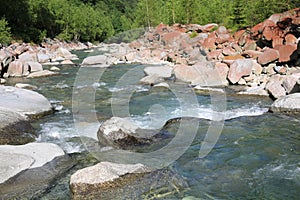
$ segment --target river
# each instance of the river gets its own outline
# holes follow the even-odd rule
[[[38,142],[51,142],[59,145],[78,162],[77,166],[64,176],[57,180],[50,189],[37,199],[66,199],[70,198],[68,183],[70,175],[78,169],[97,163],[98,159],[88,152],[87,146],[95,145],[96,141],[90,140],[92,144],[88,144],[79,138],[85,137],[96,138],[96,132],[101,122],[113,116],[128,117],[144,128],[161,128],[167,120],[180,117],[190,117],[197,118],[196,132],[186,149],[168,167],[184,178],[187,182],[187,186],[160,199],[267,199],[297,199],[300,195],[300,147],[299,116],[268,113],[268,108],[273,102],[267,98],[240,96],[234,95],[227,90],[226,94],[211,94],[195,93],[185,84],[176,82],[172,79],[167,81],[170,86],[171,90],[152,89],[148,86],[140,85],[137,81],[144,76],[143,71],[144,65],[135,64],[127,65],[120,64],[106,69],[92,68],[81,68],[77,66],[60,66],[61,74],[57,76],[33,79],[14,78],[9,80],[9,84],[13,85],[17,82],[29,83],[38,87],[37,91],[48,98],[56,110],[55,114],[43,118],[32,123],[39,133]],[[206,156],[199,157],[199,152],[204,143],[206,135],[211,129],[219,131],[212,144],[216,143]],[[179,122],[171,125],[166,131],[171,135],[169,141],[176,137],[180,126]],[[82,59],[92,53],[75,52]],[[189,138],[188,132],[193,132],[195,127],[189,127],[185,130]],[[145,148],[150,152],[154,149]],[[189,102],[183,102],[186,98]]]

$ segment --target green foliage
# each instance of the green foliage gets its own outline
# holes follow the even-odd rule
[[[198,36],[198,33],[194,31],[190,34],[190,38],[194,38]]]
[[[9,44],[11,39],[10,28],[9,29],[8,24],[6,20],[5,19],[1,19],[0,22],[0,43],[3,44]]]
[[[254,25],[268,18],[271,14],[286,11],[299,6],[299,1],[295,0],[289,0],[285,1],[279,0],[209,0],[50,0],[46,1],[42,0],[6,0],[1,2],[0,11],[0,19],[4,17],[7,21],[1,20],[1,38],[7,42],[11,32],[14,39],[21,39],[27,42],[41,42],[45,37],[56,38],[69,41],[73,40],[88,41],[103,41],[115,34],[136,28],[145,27],[153,27],[161,23],[170,24],[179,23],[184,24],[195,23],[203,25],[209,23],[218,23],[234,30]],[[123,34],[128,42],[132,37],[129,35]],[[7,23],[9,24],[10,28],[8,28]]]

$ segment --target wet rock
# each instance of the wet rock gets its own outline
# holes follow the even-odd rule
[[[29,143],[29,142],[33,142],[37,136],[33,128],[27,118],[17,113],[12,110],[6,108],[0,107],[0,145],[7,144],[12,144],[17,145]]]
[[[270,110],[273,112],[280,112],[295,113],[299,113],[300,111],[300,93],[293,93],[295,94],[290,94],[286,96],[278,98],[271,106]]]
[[[122,148],[126,148],[132,146],[138,145],[145,144],[149,143],[150,139],[151,136],[144,134],[145,132],[136,124],[128,119],[116,117],[112,117],[112,118],[102,123],[100,127],[99,128],[97,135],[100,143],[115,147]]]
[[[83,199],[101,199],[105,200],[112,199],[150,199],[157,194],[167,197],[167,195],[181,191],[184,187],[188,187],[186,182],[182,178],[171,171],[166,169],[152,171],[146,166],[142,164],[120,164],[108,162],[102,162],[97,165],[80,170],[71,176],[70,187],[72,195],[72,199],[76,200]]]
[[[265,65],[272,62],[276,60],[280,57],[279,51],[278,50],[267,48],[269,49],[266,49],[263,53],[259,55],[258,59],[258,63],[262,65]]]
[[[149,76],[155,74],[159,76],[157,77],[166,78],[171,78],[171,77],[173,73],[173,68],[166,66],[153,66],[149,67],[146,67],[144,70],[145,74]]]
[[[248,76],[251,74],[253,67],[254,64],[252,60],[250,59],[239,59],[235,61],[230,65],[230,67],[228,75],[228,79],[229,79],[231,83],[235,84],[235,83],[239,82],[240,79],[244,76]]]
[[[9,86],[0,86],[0,107],[4,107],[8,109],[12,110],[23,115],[27,115],[31,117],[38,117],[52,112],[52,107],[50,103],[45,97],[38,93],[33,91],[22,89],[17,88]]]
[[[282,85],[282,83],[283,81],[281,76],[279,75],[275,75],[273,76],[272,76],[266,85],[266,89],[270,94],[270,95],[276,99],[278,98],[286,95],[286,92]]]

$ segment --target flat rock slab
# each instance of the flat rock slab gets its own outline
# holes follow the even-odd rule
[[[31,169],[41,167],[47,163],[51,161],[57,157],[65,155],[64,151],[60,147],[55,144],[47,143],[28,143],[30,144],[16,146],[14,145],[0,145],[0,171],[3,171],[9,169],[8,173],[0,173],[0,183],[4,182],[10,178],[26,169]],[[10,155],[10,160],[9,158]]]
[[[9,179],[10,178],[16,175],[20,172],[29,168],[34,163],[34,159],[31,157],[27,155],[21,154],[17,154],[0,152],[0,161],[1,159],[0,166],[0,183],[2,183]]]
[[[300,113],[300,93],[295,93],[282,97],[278,98],[271,106],[270,110],[273,112],[278,112],[295,113]]]
[[[26,115],[32,117],[38,117],[52,112],[52,107],[49,101],[42,95],[36,92],[28,90],[13,87],[9,86],[0,86],[0,107],[3,107],[14,111],[21,114],[22,115]]]

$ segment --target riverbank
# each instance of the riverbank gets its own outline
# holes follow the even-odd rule
[[[89,91],[97,91],[101,93],[97,98],[97,113],[106,120],[112,113],[109,103],[113,99],[115,103],[124,102],[124,96],[111,96],[113,92],[120,91],[127,94],[138,93],[133,97],[134,109],[140,108],[138,115],[142,118],[154,113],[161,122],[169,120],[160,133],[152,132],[150,137],[140,141],[132,136],[136,132],[141,133],[136,125],[122,119],[109,119],[102,124],[98,132],[99,141],[106,135],[106,150],[116,150],[111,156],[118,160],[124,154],[118,154],[118,148],[143,148],[145,144],[169,141],[177,134],[176,130],[181,126],[182,116],[195,114],[196,118],[187,120],[191,126],[184,126],[186,132],[181,137],[187,139],[195,139],[185,135],[193,132],[194,125],[198,123],[202,125],[194,143],[190,143],[191,147],[183,158],[171,166],[179,170],[187,170],[174,180],[173,170],[148,172],[147,167],[139,164],[125,165],[104,162],[77,172],[71,178],[71,191],[75,198],[89,197],[85,194],[98,195],[101,190],[108,192],[104,196],[110,196],[115,190],[106,190],[111,186],[118,188],[117,199],[126,188],[126,197],[161,197],[173,195],[180,199],[188,198],[184,190],[194,190],[195,196],[215,195],[219,191],[224,191],[220,197],[230,191],[234,191],[236,196],[246,197],[253,186],[255,195],[260,186],[254,186],[258,182],[266,182],[261,177],[276,177],[281,180],[291,179],[292,189],[290,193],[296,197],[299,165],[298,159],[286,162],[286,157],[292,159],[299,156],[297,133],[298,118],[267,113],[267,109],[254,105],[243,108],[243,103],[231,107],[223,114],[227,127],[223,127],[224,136],[219,138],[221,142],[211,154],[200,162],[198,155],[204,134],[213,122],[220,118],[213,118],[215,111],[210,105],[210,98],[201,97],[201,106],[195,108],[192,104],[188,104],[188,110],[174,106],[170,111],[162,109],[162,106],[176,104],[176,97],[164,92],[152,90],[153,86],[167,88],[173,83],[188,82],[177,93],[184,93],[192,87],[199,90],[217,88],[216,92],[224,93],[224,88],[242,85],[243,89],[260,87],[262,95],[280,99],[287,94],[291,94],[293,108],[278,109],[277,103],[273,111],[292,111],[299,112],[298,107],[299,97],[298,92],[297,65],[291,61],[283,63],[288,73],[276,72],[277,66],[282,66],[278,58],[263,64],[262,60],[268,57],[263,54],[276,49],[270,47],[262,49],[258,46],[250,52],[265,56],[251,57],[245,56],[245,44],[240,45],[225,27],[213,24],[203,26],[195,25],[176,25],[172,26],[160,25],[140,39],[129,44],[104,44],[91,50],[99,49],[101,55],[87,56],[80,65],[91,70],[83,81],[90,78],[100,71],[94,68],[109,68],[107,78],[98,82],[85,82],[73,85],[78,69],[67,69],[66,65],[75,64],[70,62],[78,57],[70,52],[71,49],[89,49],[88,45],[64,43],[53,48],[54,44],[30,47],[26,50],[17,51],[27,45],[15,44],[16,48],[11,45],[12,55],[2,60],[4,77],[29,77],[36,72],[43,72],[45,68],[33,67],[33,62],[45,65],[54,65],[67,71],[57,77],[40,80],[39,92],[45,92],[47,87],[52,104],[36,93],[42,100],[42,104],[47,107],[47,113],[42,109],[44,115],[53,112],[52,106],[54,101],[63,108],[56,108],[59,112],[51,118],[54,122],[51,128],[47,127],[41,132],[41,138],[47,140],[78,141],[82,135],[76,135],[75,130],[68,127],[63,131],[57,127],[73,122],[73,116],[83,111],[83,119],[96,109],[87,109],[90,102],[84,98],[89,95],[81,95],[77,100],[84,108],[72,114],[70,110],[73,105],[71,100],[72,92]],[[30,151],[22,146],[20,152],[11,152],[16,146],[9,146],[0,151],[4,160],[0,169],[19,165],[19,161],[24,161],[22,166],[16,171],[8,171],[11,175],[0,179],[4,182],[0,187],[5,188],[2,195],[15,195],[10,186],[18,182],[26,192],[26,181],[35,174],[45,174],[54,171],[46,182],[40,181],[38,175],[29,180],[39,187],[43,183],[46,188],[74,165],[59,146],[47,144],[46,153],[41,156],[33,156],[36,146],[31,154],[24,154]],[[160,66],[146,66],[140,71],[146,75],[141,82],[135,81],[133,86],[129,80],[121,85],[116,84],[122,77],[116,75],[112,72],[127,67],[121,64],[136,63],[150,64]],[[20,98],[20,93],[29,91],[3,86],[1,107],[8,106],[12,98],[19,98],[18,105],[28,102],[37,105],[32,99]],[[3,112],[3,118],[19,119],[18,123],[27,128],[22,133],[34,132],[25,114],[19,113]],[[211,191],[202,194],[196,193],[199,182],[203,188],[209,183]],[[288,78],[296,79],[291,91],[287,92],[284,82],[288,82]],[[97,141],[90,139],[91,143],[96,146],[100,156],[105,155]],[[207,50],[204,43],[215,37],[212,43],[216,47]],[[153,105],[150,96],[164,101],[163,105],[160,100],[145,113],[149,109],[145,105]],[[162,159],[160,154],[152,165],[162,165],[166,159]],[[180,112],[178,119],[167,119],[167,111],[175,115]],[[230,45],[235,46],[233,55],[225,53]],[[105,175],[111,175],[105,179],[96,175],[103,170]],[[284,89],[284,95],[275,95],[280,88]],[[222,53],[211,59],[209,56],[217,51]],[[80,157],[80,151],[72,151],[71,155]],[[274,91],[266,87],[274,81]],[[61,115],[70,115],[70,119],[59,118]],[[266,186],[272,185],[273,179],[268,179]],[[136,193],[132,194],[131,185],[132,180]],[[178,152],[174,147],[167,155]],[[125,83],[134,88],[134,92],[127,88]],[[8,95],[4,92],[11,94],[7,101],[3,97]],[[69,97],[58,99],[58,95],[65,95]],[[29,140],[35,139],[36,135],[29,135]],[[184,176],[190,177],[187,186]],[[39,162],[47,154],[49,159]],[[22,62],[22,56],[31,58]],[[237,99],[232,98],[228,101],[236,103]],[[263,190],[260,197],[268,196]],[[131,162],[136,162],[136,157],[131,157]],[[42,163],[38,167],[32,163]],[[278,76],[282,83],[276,82]],[[105,109],[110,109],[107,113],[103,114]],[[191,99],[188,92],[186,99]],[[251,167],[248,172],[243,169]],[[133,66],[128,66],[128,72]],[[32,97],[33,93],[25,95]],[[258,119],[250,116],[260,116]],[[185,140],[179,140],[186,145]],[[257,83],[256,79],[263,79]],[[13,105],[12,110],[18,108]],[[182,145],[175,145],[177,149]],[[10,159],[14,163],[7,163]],[[195,174],[188,174],[193,170]],[[127,73],[124,69],[121,74]],[[272,68],[275,72],[269,73]],[[286,99],[281,105],[286,104]]]

